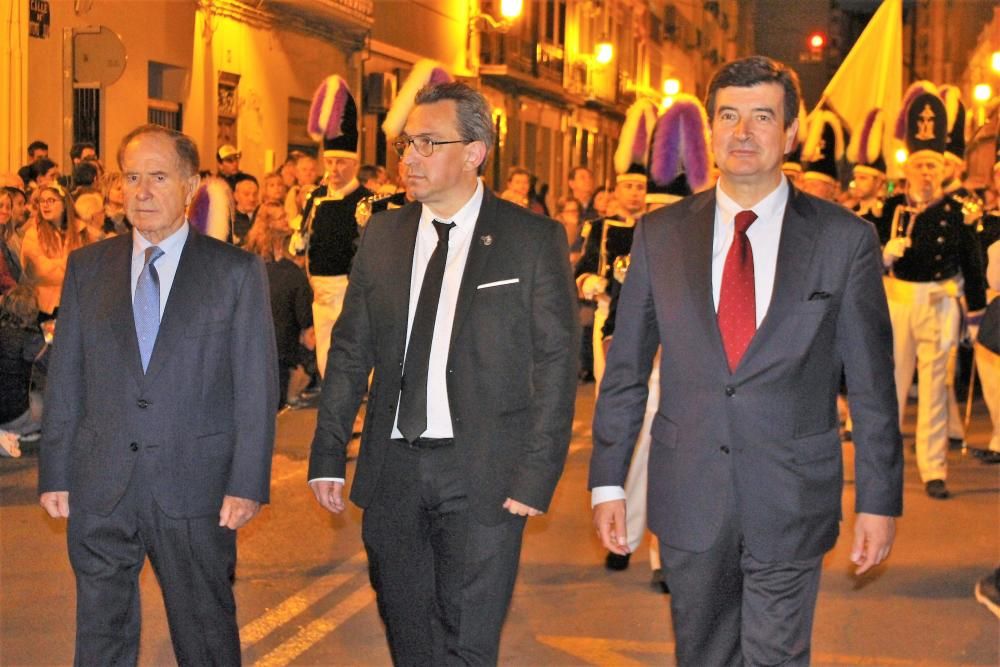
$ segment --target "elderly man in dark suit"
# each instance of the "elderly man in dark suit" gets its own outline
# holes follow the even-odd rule
[[[712,126],[712,147],[722,176],[715,188],[648,215],[638,226],[596,413],[590,479],[596,528],[607,549],[627,553],[623,483],[646,403],[648,375],[657,345],[662,345],[659,406],[651,427],[652,442],[649,457],[648,522],[659,538],[669,589],[679,665],[808,664],[812,622],[823,554],[835,544],[841,519],[842,463],[836,404],[841,368],[846,372],[854,419],[856,516],[851,557],[861,574],[887,557],[902,504],[902,455],[893,384],[892,337],[882,282],[878,240],[872,227],[844,209],[793,189],[781,172],[782,157],[791,149],[797,128],[798,86],[795,72],[765,57],[754,57],[726,64],[712,79],[706,105]]]
[[[69,256],[46,396],[39,478],[40,502],[52,517],[68,517],[68,550],[77,581],[76,665],[137,664],[140,617],[138,575],[148,555],[162,588],[174,650],[180,665],[239,665],[240,647],[232,587],[236,558],[236,530],[252,518],[268,499],[277,383],[274,337],[264,267],[259,258],[198,233],[186,220],[185,209],[198,185],[198,151],[192,141],[180,133],[152,125],[136,128],[123,139],[117,158],[124,176],[125,207],[134,232],[83,248]]]
[[[318,502],[332,513],[344,510],[342,487],[354,416],[367,387],[369,405],[350,499],[364,508],[363,533],[372,581],[396,665],[495,664],[500,632],[514,586],[525,518],[546,511],[563,466],[569,442],[576,383],[576,299],[562,226],[493,196],[479,180],[493,136],[489,106],[481,94],[458,82],[423,88],[395,146],[407,168],[407,190],[418,201],[371,218],[354,261],[344,308],[334,330],[308,475]]]

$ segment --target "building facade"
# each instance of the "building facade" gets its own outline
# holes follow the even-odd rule
[[[503,20],[499,0],[268,0],[145,0],[33,0],[31,10],[45,8],[45,26],[24,17],[11,24],[9,37],[28,41],[23,53],[27,84],[10,92],[13,107],[23,102],[23,129],[15,131],[3,171],[15,171],[29,141],[40,139],[49,143],[51,157],[64,166],[74,141],[93,141],[105,162],[112,164],[120,136],[139,123],[156,122],[185,131],[202,147],[202,168],[214,170],[214,149],[227,142],[243,152],[242,170],[261,175],[279,166],[291,149],[315,150],[305,130],[310,97],[323,78],[336,73],[350,83],[360,110],[362,162],[395,165],[380,125],[397,89],[417,60],[430,57],[482,91],[490,101],[499,137],[485,178],[489,186],[502,189],[508,168],[526,166],[548,189],[550,202],[565,191],[566,174],[574,164],[590,166],[600,183],[613,183],[611,159],[626,108],[640,96],[664,103],[664,81],[674,78],[680,90],[701,96],[716,66],[747,51],[751,22],[737,0],[703,2],[640,0],[538,0],[523,2],[516,17]]]

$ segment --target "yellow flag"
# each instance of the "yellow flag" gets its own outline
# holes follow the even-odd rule
[[[897,142],[891,135],[900,107],[902,92],[902,0],[885,0],[876,12],[825,89],[818,106],[835,110],[852,133],[860,130],[869,111],[876,108],[883,109],[886,120],[882,146],[890,177],[895,177],[898,167],[893,159]]]

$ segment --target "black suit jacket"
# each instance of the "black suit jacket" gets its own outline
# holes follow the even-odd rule
[[[815,557],[832,547],[838,535],[843,481],[836,398],[842,367],[846,374],[854,425],[856,510],[895,517],[902,509],[902,451],[893,378],[892,335],[882,280],[881,255],[874,228],[841,207],[791,189],[782,227],[772,299],[767,313],[735,373],[730,373],[722,345],[712,294],[712,244],[715,209],[715,190],[696,195],[646,216],[637,229],[629,270],[621,293],[616,327],[595,413],[590,486],[623,485],[646,405],[648,376],[657,346],[662,345],[659,407],[653,421],[649,464],[648,515],[650,528],[669,546],[692,552],[706,551],[716,539],[727,507],[735,504],[746,545],[754,557],[767,562]]]
[[[504,515],[502,504],[507,496],[543,511],[547,508],[567,455],[575,396],[579,334],[574,283],[571,278],[565,234],[559,224],[501,200],[486,190],[460,287],[448,358],[448,397],[457,448],[461,451],[473,509],[481,523],[496,524]],[[421,204],[413,203],[372,217],[354,261],[342,314],[335,325],[308,477],[345,477],[346,447],[351,438],[353,421],[368,382],[369,372],[374,369],[360,454],[351,492],[352,501],[365,508],[377,487],[395,418],[405,351],[411,271]],[[480,289],[481,285],[515,278],[520,282]]]
[[[78,250],[69,257],[48,380],[39,467],[39,491],[69,491],[71,505],[107,516],[124,494],[138,456],[153,456],[158,474],[151,482],[153,495],[163,511],[172,517],[187,518],[217,514],[225,494],[268,502],[277,384],[274,336],[263,261],[253,255],[189,229],[146,374],[142,372],[131,303],[130,281],[132,237],[124,234]]]

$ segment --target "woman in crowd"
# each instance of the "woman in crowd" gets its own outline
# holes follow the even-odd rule
[[[65,190],[55,181],[39,189],[37,197],[38,212],[33,221],[29,223],[23,240],[20,259],[25,281],[34,288],[41,319],[50,319],[54,316],[59,303],[61,289],[69,253],[85,243],[75,212],[73,201]]]
[[[99,182],[100,189],[104,199],[104,219],[103,232],[121,234],[126,233],[132,228],[125,215],[124,206],[123,175],[119,172],[114,171],[103,174]]]
[[[107,235],[104,231],[105,214],[104,210],[105,206],[104,197],[100,191],[92,188],[77,189],[74,198],[74,208],[80,225],[81,233],[84,238],[84,245],[104,239]]]
[[[266,175],[263,182],[261,202],[266,203],[283,203],[287,195],[288,189],[282,177],[278,172]]]
[[[21,275],[21,267],[14,244],[20,245],[16,232],[13,214],[13,198],[10,192],[4,189],[0,193],[0,295],[5,294],[19,282]]]
[[[37,322],[38,312],[36,300],[32,289],[26,285],[19,285],[0,298],[0,432],[9,432],[19,437],[30,436],[38,432],[40,425],[32,417],[29,396],[32,366],[34,361],[44,346],[43,336]]]
[[[246,249],[262,257],[265,261],[269,282],[270,294],[278,356],[280,388],[278,410],[286,404],[291,370],[300,363],[299,342],[304,339],[308,347],[312,348],[312,292],[304,272],[291,258],[288,248],[292,231],[289,226],[286,212],[281,204],[274,202],[265,202],[260,207],[247,237]]]

